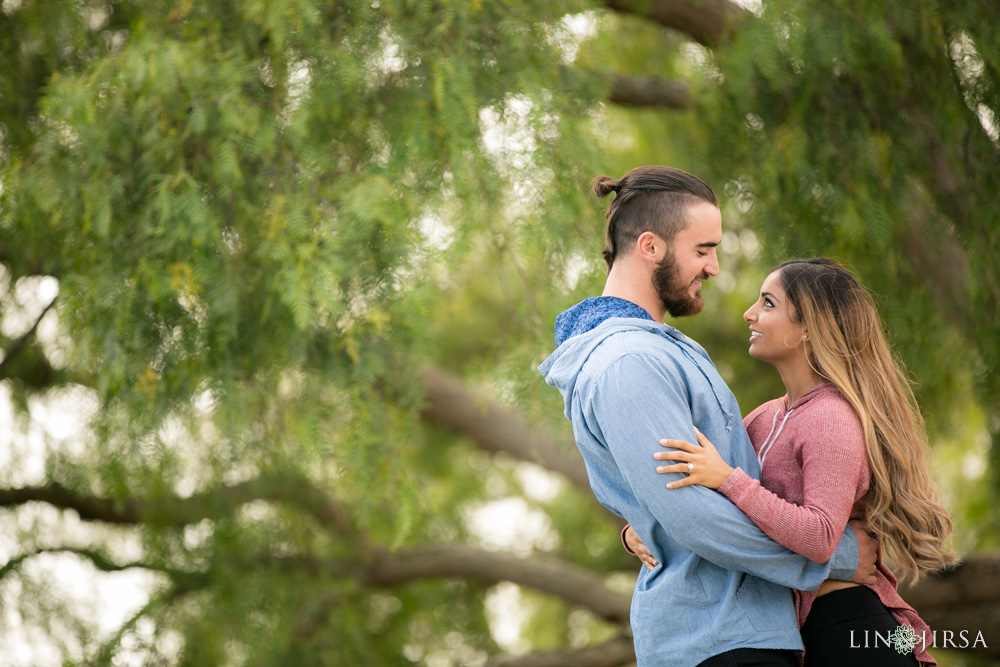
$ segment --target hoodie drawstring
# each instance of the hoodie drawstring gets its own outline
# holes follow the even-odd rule
[[[794,409],[787,411],[776,433],[775,426],[777,422],[778,413],[775,413],[772,423],[771,430],[760,449],[757,456],[762,468],[768,452],[778,438],[787,420],[794,410]]]

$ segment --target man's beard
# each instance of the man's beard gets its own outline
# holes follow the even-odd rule
[[[670,316],[675,317],[683,317],[695,315],[701,312],[704,306],[704,302],[700,292],[693,296],[689,294],[691,283],[682,284],[680,279],[678,265],[669,253],[657,266],[652,275],[653,286]],[[703,281],[709,278],[708,274],[702,273],[695,279]]]

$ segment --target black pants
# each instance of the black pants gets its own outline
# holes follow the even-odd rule
[[[876,593],[867,587],[859,586],[832,592],[816,599],[801,630],[805,650],[805,667],[840,667],[847,665],[854,667],[915,667],[919,664],[911,651],[901,655],[887,639],[899,625],[880,601]]]
[[[798,667],[797,652],[788,650],[770,650],[745,648],[730,651],[712,657],[698,665],[698,667]]]

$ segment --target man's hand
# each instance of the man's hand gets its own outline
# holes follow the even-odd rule
[[[865,522],[858,520],[852,520],[848,523],[854,531],[858,541],[859,546],[858,567],[850,582],[868,586],[876,583],[876,567],[878,544],[866,531]]]

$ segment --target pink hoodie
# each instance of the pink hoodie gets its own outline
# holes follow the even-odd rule
[[[786,396],[761,405],[743,420],[761,465],[761,482],[756,481],[738,467],[718,490],[725,495],[771,538],[786,548],[817,562],[825,562],[830,559],[849,519],[864,519],[870,476],[861,422],[854,410],[832,383],[823,383],[811,389],[786,410]],[[871,587],[898,622],[908,624],[928,641],[932,636],[929,628],[897,593],[897,580],[883,562],[879,553],[876,584]],[[813,591],[795,591],[797,621],[802,625],[816,597]],[[919,646],[913,655],[923,664],[937,665],[924,646]]]

